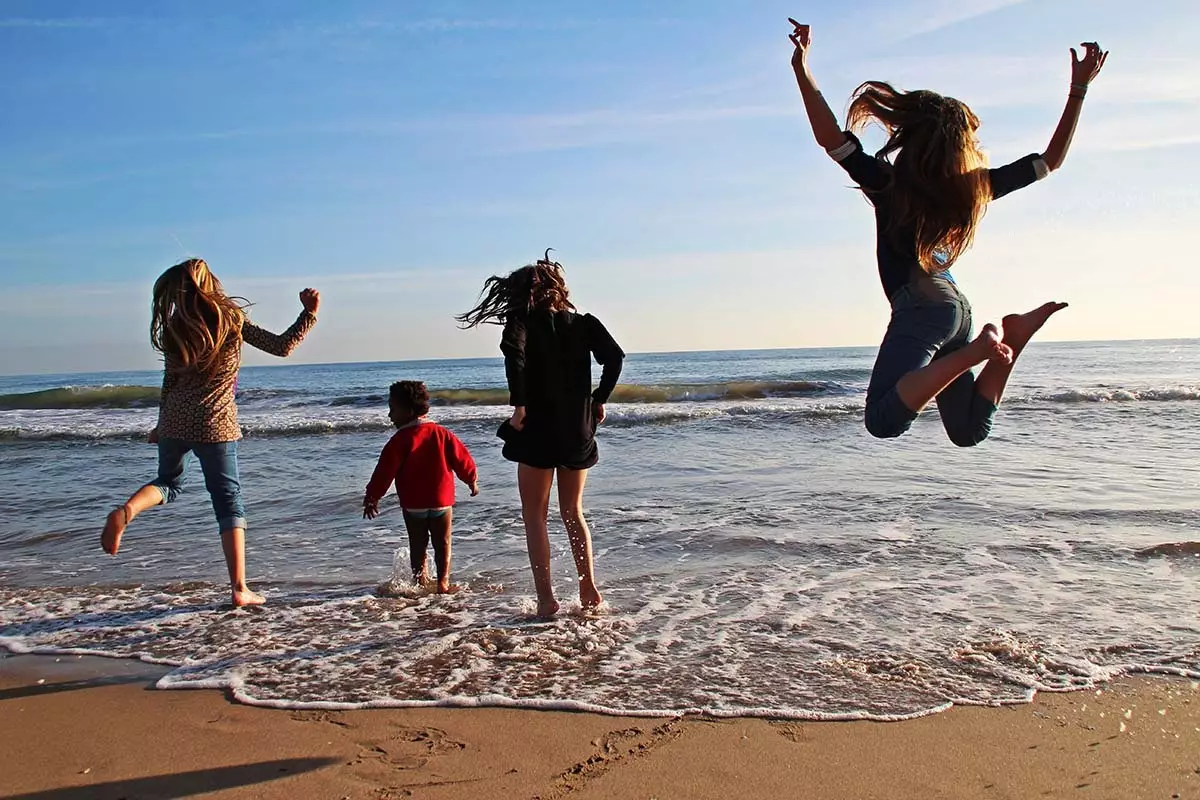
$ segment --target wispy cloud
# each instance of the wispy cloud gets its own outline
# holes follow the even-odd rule
[[[95,28],[113,24],[121,21],[115,18],[79,17],[45,18],[19,18],[0,18],[0,29],[10,28],[37,29],[64,29]]]

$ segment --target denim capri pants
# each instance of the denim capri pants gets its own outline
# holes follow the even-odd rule
[[[972,320],[970,304],[950,278],[940,275],[926,275],[910,282],[893,294],[891,318],[873,369],[866,400],[865,426],[872,435],[881,438],[897,437],[908,430],[919,413],[906,407],[898,395],[896,385],[903,376],[965,346],[971,340]],[[968,369],[936,396],[937,407],[948,436],[954,444],[964,447],[973,446],[983,441],[990,433],[996,405],[975,393],[975,375]]]
[[[241,493],[237,459],[237,441],[210,443],[196,443],[170,438],[160,438],[158,444],[158,476],[150,485],[160,490],[165,504],[174,501],[181,493],[185,478],[185,467],[190,454],[194,453],[199,460],[219,527],[222,532],[235,528],[245,528],[247,523]]]

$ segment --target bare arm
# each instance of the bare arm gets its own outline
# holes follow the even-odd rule
[[[810,27],[799,23],[789,18],[795,29],[789,37],[795,47],[791,61],[797,82],[815,139],[820,146],[827,150],[832,150],[841,146],[846,142],[846,137],[837,119],[817,87],[807,64],[807,54],[810,43]]]
[[[1102,68],[1108,53],[1101,50],[1096,42],[1082,44],[1085,51],[1084,57],[1080,60],[1074,48],[1071,48],[1072,60],[1072,80],[1067,102],[1057,127],[1043,155],[1043,160],[1051,171],[1058,169],[1064,161],[1071,144],[1077,123],[1081,113],[1088,86]]]

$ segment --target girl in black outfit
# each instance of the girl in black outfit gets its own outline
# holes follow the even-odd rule
[[[979,120],[963,102],[926,90],[902,92],[879,80],[862,84],[853,95],[847,115],[851,131],[876,121],[889,136],[884,148],[874,156],[867,154],[852,132],[843,130],[813,80],[807,61],[811,33],[809,27],[792,20],[792,64],[815,139],[861,188],[876,210],[878,271],[893,312],[876,360],[866,398],[865,425],[873,436],[887,438],[903,435],[926,404],[935,400],[949,438],[959,446],[973,446],[986,438],[1017,357],[1050,316],[1066,307],[1066,303],[1048,302],[1027,313],[1004,316],[1001,325],[987,324],[973,340],[971,307],[950,276],[949,270],[970,246],[987,203],[1027,186],[1059,168],[1067,154],[1089,84],[1102,68],[1107,54],[1095,43],[1085,43],[1082,59],[1072,50],[1072,80],[1063,114],[1044,154],[1035,153],[995,169],[987,169],[976,138]],[[980,363],[986,364],[977,377],[970,370]]]
[[[518,481],[530,560],[538,599],[538,616],[550,617],[560,610],[552,589],[547,519],[550,490],[557,471],[560,512],[569,536],[579,578],[580,601],[584,608],[596,608],[603,600],[595,585],[590,532],[583,514],[582,499],[588,470],[597,462],[596,426],[605,419],[605,404],[620,375],[624,353],[599,320],[589,314],[579,315],[569,298],[560,263],[548,261],[548,257],[503,277],[494,276],[486,280],[479,304],[456,319],[468,328],[484,323],[504,325],[501,343],[513,415],[499,430],[505,441],[503,457],[518,464]],[[598,388],[591,389],[591,357],[604,367]]]

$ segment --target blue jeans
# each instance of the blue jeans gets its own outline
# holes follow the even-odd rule
[[[871,435],[881,438],[897,437],[908,430],[919,413],[903,405],[895,386],[903,376],[963,347],[970,341],[972,330],[971,306],[953,282],[942,276],[924,276],[902,287],[891,297],[892,315],[874,366],[867,394],[865,424]],[[955,445],[966,447],[976,445],[989,436],[996,406],[976,393],[974,375],[969,369],[946,387],[935,399],[947,435]]]
[[[238,470],[236,441],[213,443],[193,443],[171,438],[160,438],[158,445],[159,466],[157,478],[149,484],[159,489],[165,504],[174,501],[181,492],[185,478],[185,467],[190,453],[194,452],[199,460],[220,530],[225,531],[235,528],[246,528],[246,522]]]

